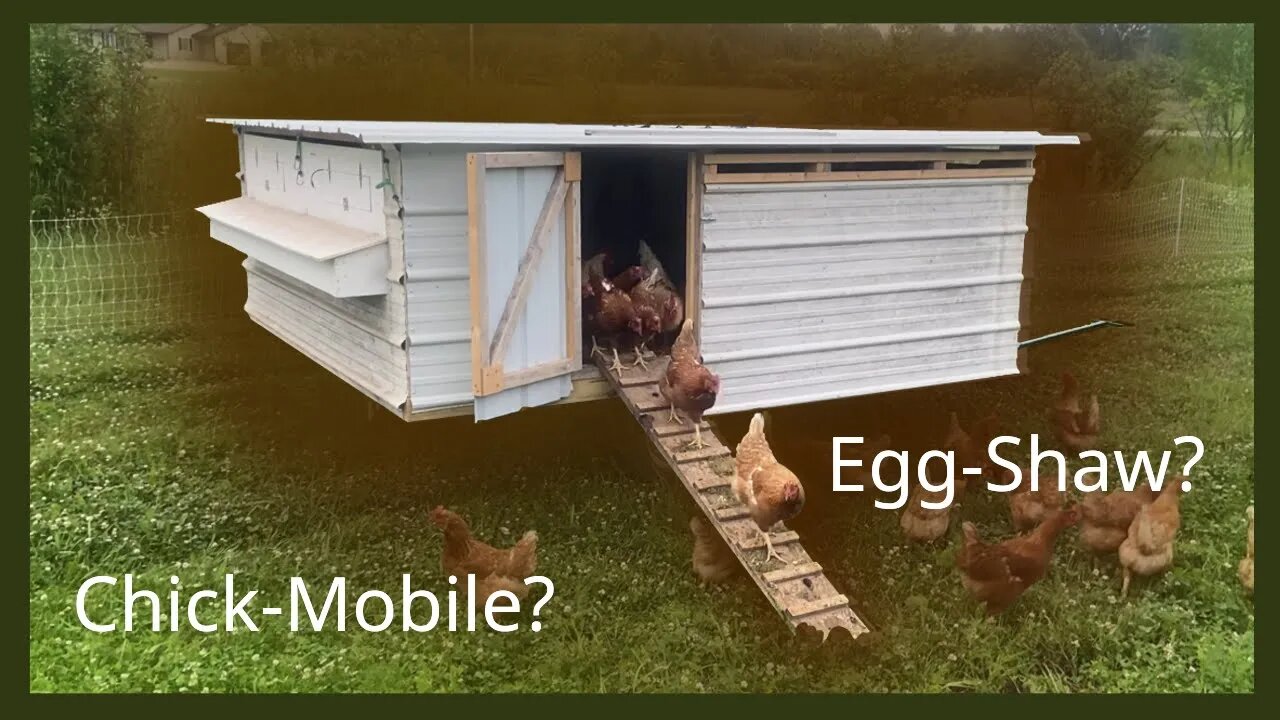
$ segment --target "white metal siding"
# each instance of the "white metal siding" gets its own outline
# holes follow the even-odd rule
[[[465,152],[433,152],[425,148],[406,146],[401,154],[403,182],[401,197],[404,210],[405,276],[408,307],[408,357],[411,401],[414,411],[473,403],[470,335],[468,228]]]
[[[705,361],[722,377],[722,393],[712,413],[734,412],[976,379],[1016,373],[1022,259],[1028,179],[995,178],[928,181],[880,181],[711,185],[706,190],[703,209],[702,348]]]
[[[405,354],[399,343],[404,336],[404,295],[401,287],[384,296],[365,298],[334,298],[252,259],[246,259],[244,266],[247,272],[248,292],[245,309],[252,319],[341,378],[397,412],[407,397]]]

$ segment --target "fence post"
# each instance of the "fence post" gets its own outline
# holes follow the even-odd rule
[[[1174,253],[1175,257],[1179,255],[1180,249],[1180,239],[1183,214],[1185,182],[1185,177],[1180,179],[1178,207],[1178,211],[1175,230],[1175,240]]]

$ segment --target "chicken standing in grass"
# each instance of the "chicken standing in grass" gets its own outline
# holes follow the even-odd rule
[[[1146,483],[1139,483],[1131,490],[1118,489],[1104,495],[1095,492],[1087,494],[1081,503],[1082,522],[1079,535],[1081,545],[1096,553],[1103,554],[1117,551],[1126,538],[1130,526],[1140,510],[1156,498],[1158,494]]]
[[[932,542],[946,534],[950,523],[950,513],[954,503],[938,508],[926,508],[922,503],[927,501],[935,505],[946,500],[946,490],[927,490],[922,483],[912,486],[907,502],[900,516],[900,525],[906,537],[916,542]]]
[[[431,511],[431,520],[444,531],[444,546],[442,556],[442,567],[445,573],[460,579],[469,574],[476,576],[476,596],[482,600],[497,590],[508,590],[523,600],[528,594],[529,588],[523,581],[536,572],[537,534],[530,530],[510,549],[498,549],[474,538],[465,520],[454,512],[439,506]]]
[[[1078,520],[1078,508],[1073,507],[1065,510],[1054,511],[1031,532],[994,544],[983,543],[974,524],[966,521],[962,526],[964,535],[963,544],[956,556],[956,565],[961,570],[962,583],[974,599],[985,604],[987,616],[993,616],[1006,610],[1029,588],[1044,577],[1050,564],[1058,534]]]
[[[1238,568],[1238,574],[1241,582],[1247,593],[1252,595],[1254,591],[1254,506],[1246,508],[1246,516],[1248,523],[1246,555],[1240,562]]]
[[[1090,395],[1087,405],[1083,409],[1080,395],[1078,382],[1072,373],[1065,371],[1062,375],[1063,386],[1060,396],[1051,410],[1051,417],[1055,436],[1064,447],[1075,453],[1095,449],[1098,443],[1100,428],[1100,412],[1096,393]]]
[[[988,446],[991,440],[998,435],[998,417],[992,413],[973,425],[972,432],[966,432],[959,423],[957,413],[950,412],[948,429],[941,444],[942,450],[955,452],[957,472],[956,483],[956,497],[964,496],[968,486],[968,476],[962,472],[966,468],[979,468],[983,477],[992,477],[994,467],[988,452]]]
[[[1022,480],[1018,487],[1009,493],[1008,501],[1013,525],[1018,530],[1028,530],[1038,525],[1052,513],[1063,508],[1067,499],[1066,494],[1059,488],[1056,475],[1038,475],[1034,490],[1032,485],[1030,468],[1022,468]],[[1013,471],[1005,469],[1003,485],[1012,482]]]
[[[1119,559],[1123,569],[1121,597],[1126,596],[1133,575],[1150,576],[1165,572],[1173,563],[1174,542],[1181,524],[1180,509],[1183,476],[1174,476],[1160,491],[1155,500],[1141,509],[1128,529],[1127,535],[1119,549]]]
[[[764,414],[756,413],[751,419],[748,430],[738,445],[735,460],[736,473],[732,485],[734,493],[748,509],[753,520],[764,539],[767,552],[766,559],[781,558],[773,548],[770,534],[773,527],[798,515],[805,503],[804,489],[798,477],[775,458],[765,434]]]
[[[720,378],[702,364],[700,352],[693,334],[693,324],[691,320],[685,320],[681,333],[673,347],[669,364],[666,371],[659,379],[658,386],[659,392],[669,405],[671,422],[679,422],[677,410],[684,414],[693,423],[695,436],[690,445],[695,448],[705,447],[700,434],[700,425],[703,413],[714,405],[720,388]]]

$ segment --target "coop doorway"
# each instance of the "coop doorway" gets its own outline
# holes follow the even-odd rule
[[[688,284],[692,269],[688,265],[688,213],[690,201],[690,153],[679,150],[609,150],[583,151],[582,158],[581,256],[585,261],[607,252],[611,274],[656,260],[688,305]],[[589,363],[592,344],[589,337],[584,344],[584,361]],[[584,331],[590,332],[584,317]]]

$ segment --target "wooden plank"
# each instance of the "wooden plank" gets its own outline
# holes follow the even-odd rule
[[[637,411],[642,413],[667,408],[668,404],[661,396],[653,385],[623,387],[622,392]]]
[[[576,183],[581,181],[581,153],[577,152],[566,152],[564,155],[564,165],[566,181]]]
[[[713,442],[707,447],[692,450],[682,451],[675,453],[675,458],[676,462],[681,464],[718,458],[727,456],[731,454],[729,449],[718,443]]]
[[[499,152],[495,153],[486,153],[486,168],[513,168],[563,166],[565,162],[565,153],[561,152]]]
[[[488,365],[487,309],[485,299],[485,279],[486,265],[483,245],[484,233],[484,202],[485,162],[483,154],[469,153],[467,157],[467,195],[468,217],[469,274],[471,333],[472,386],[473,395],[480,396],[484,394],[483,377],[483,368]]]
[[[752,536],[738,541],[738,547],[743,550],[749,551],[754,550],[764,550],[766,546],[763,536],[753,533]],[[785,531],[771,534],[771,542],[775,548],[784,545],[798,542],[799,538],[798,534],[793,531]]]
[[[811,615],[837,607],[848,604],[848,599],[843,595],[837,594],[810,601],[798,603],[787,608],[787,613],[791,618],[796,619]]]
[[[701,330],[700,313],[701,308],[702,244],[702,232],[701,221],[703,197],[703,183],[702,160],[699,153],[689,153],[687,161],[686,214],[686,228],[685,317],[694,321],[694,337],[701,341]]]
[[[562,168],[557,171],[538,218],[532,237],[520,262],[515,280],[496,328],[495,336],[489,349],[490,362],[503,363],[508,345],[513,335],[533,284],[538,265],[549,242],[552,228],[565,200],[566,183],[564,179],[564,172]]]
[[[791,164],[869,162],[922,162],[942,159],[955,162],[964,161],[976,162],[986,160],[1034,160],[1035,150],[1001,151],[930,150],[926,151],[912,151],[890,152],[879,151],[818,153],[752,153],[708,154],[703,161],[708,165],[753,164]]]
[[[507,373],[503,373],[498,381],[500,386],[494,391],[525,385],[572,372],[573,368],[573,363],[572,359],[567,358],[543,363],[524,369]]]
[[[573,361],[574,370],[581,368],[581,351],[579,347],[581,332],[581,249],[580,226],[578,215],[580,206],[580,183],[572,178],[566,165],[566,182],[570,183],[566,193],[564,205],[566,298],[566,357]],[[577,153],[569,153],[570,156],[579,157]]]
[[[728,521],[748,517],[750,516],[750,510],[744,505],[739,503],[731,506],[718,508],[714,511],[716,518],[721,521]]]
[[[934,179],[1034,177],[1034,168],[963,168],[942,170],[930,169],[906,170],[863,171],[802,172],[750,173],[707,174],[706,181],[710,185],[788,182],[821,182]]]
[[[764,573],[763,577],[766,582],[775,584],[818,574],[822,572],[822,566],[816,562],[807,562],[809,563],[798,564],[785,568]]]

